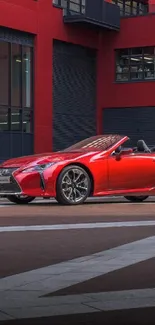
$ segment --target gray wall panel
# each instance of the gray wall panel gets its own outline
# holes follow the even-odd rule
[[[151,145],[155,145],[155,107],[134,107],[132,108],[113,108],[103,109],[103,133],[115,133],[124,134],[132,138],[132,141],[133,145],[137,145],[136,144],[139,139],[144,139],[147,143]]]
[[[0,40],[3,41],[14,43],[22,44],[24,45],[33,46],[34,44],[34,36],[28,33],[23,32],[11,29],[4,27],[0,27]]]
[[[96,134],[96,52],[82,47],[58,41],[54,41],[53,71],[53,144],[54,150],[59,150],[71,145],[72,144],[85,138]]]

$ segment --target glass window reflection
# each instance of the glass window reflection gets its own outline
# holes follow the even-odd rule
[[[143,48],[137,48],[117,50],[116,53],[116,81],[133,81],[140,80],[155,79],[155,48],[153,47],[147,47]]]
[[[142,0],[138,1],[140,0],[112,0],[112,2],[120,7],[120,12],[121,16],[131,16],[140,15],[144,15],[148,13],[148,3],[146,1]]]
[[[9,46],[7,42],[0,42],[0,105],[8,105],[9,97],[9,86],[8,88],[9,82]]]
[[[33,129],[33,114],[32,110],[24,110],[23,115],[23,132],[26,133],[32,133]]]
[[[23,105],[25,107],[31,107],[31,91],[32,87],[31,82],[32,82],[31,78],[32,70],[31,72],[32,66],[32,61],[31,48],[29,47],[23,47],[23,53],[22,68],[23,66],[22,75],[22,87]]]
[[[6,42],[0,42],[0,76],[1,80],[0,95],[0,131],[21,132],[32,132],[33,100],[33,87],[32,83],[33,73],[33,53],[32,48],[28,46],[24,46],[17,44],[13,44]],[[4,106],[7,106],[5,110]]]
[[[0,108],[0,132],[3,131],[8,131],[9,129],[9,120],[8,115],[9,117],[8,113],[8,109],[4,108]]]
[[[21,76],[22,62],[21,49],[21,45],[17,44],[12,44],[11,49],[11,105],[17,107],[21,106],[21,100],[20,102],[21,96]]]
[[[32,43],[29,45],[22,45],[11,42],[0,41],[0,116],[0,133],[2,142],[1,155],[4,160],[13,157],[22,155],[26,153],[29,154],[33,152],[33,130],[32,126],[33,116],[33,50]]]
[[[21,131],[21,111],[16,109],[12,109],[11,112],[11,131]]]

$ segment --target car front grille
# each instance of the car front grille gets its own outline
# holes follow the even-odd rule
[[[12,176],[12,173],[16,170],[18,169],[16,168],[0,168],[0,176]]]
[[[0,168],[0,178],[3,177],[3,178],[6,177],[10,177],[10,183],[0,183],[0,195],[3,194],[12,194],[19,193],[21,192],[21,188],[20,187],[12,175],[12,173],[18,168]]]

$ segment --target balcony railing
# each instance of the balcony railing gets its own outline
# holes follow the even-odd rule
[[[115,30],[119,30],[120,26],[120,10],[118,6],[114,4],[107,2],[103,0],[65,0],[65,7],[63,17],[64,15],[64,22],[67,23],[78,23],[87,24],[100,27],[103,28]]]
[[[140,16],[145,15],[149,13],[149,8],[148,1],[146,0],[112,0],[113,3],[119,6],[120,10],[120,13],[121,17],[128,16]]]
[[[75,1],[70,1],[72,2],[71,5],[71,9],[76,12],[78,12],[80,7],[81,6],[82,6],[84,10],[85,6],[86,0],[78,1],[80,0],[73,0]],[[53,4],[64,9],[66,9],[68,5],[68,1],[66,0],[53,0]]]

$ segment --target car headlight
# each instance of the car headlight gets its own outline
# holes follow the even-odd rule
[[[24,169],[22,172],[23,173],[30,173],[36,171],[40,172],[43,171],[52,166],[56,163],[54,162],[50,163],[49,163],[37,165],[29,168]]]

